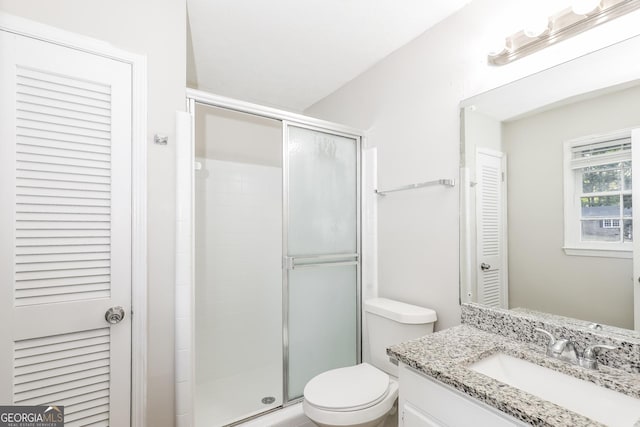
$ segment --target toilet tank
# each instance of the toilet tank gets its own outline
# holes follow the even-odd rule
[[[386,352],[387,347],[432,333],[434,324],[437,319],[436,312],[431,309],[404,303],[384,298],[375,298],[364,301],[364,309],[366,318],[370,353],[373,365],[394,377],[398,377],[398,367],[390,362]]]

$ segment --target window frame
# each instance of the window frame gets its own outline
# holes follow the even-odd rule
[[[577,169],[572,166],[572,152],[575,147],[600,143],[612,142],[627,139],[631,142],[631,129],[624,129],[604,134],[594,135],[565,141],[563,145],[564,207],[564,243],[563,250],[567,255],[578,256],[588,256],[618,258],[633,258],[633,242],[589,242],[581,240],[581,204],[578,195],[582,195],[578,178]],[[618,218],[611,218],[621,220],[621,233],[624,232],[623,222],[624,216]],[[629,160],[623,160],[631,162],[632,148],[629,148]]]

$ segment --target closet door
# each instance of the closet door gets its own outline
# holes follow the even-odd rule
[[[0,30],[0,208],[0,403],[20,405],[64,405],[66,426],[86,425],[125,426],[130,425],[131,248],[131,70],[128,64]],[[121,307],[125,317],[117,323],[108,323],[104,314],[112,307]]]
[[[476,209],[477,251],[476,258],[478,263],[476,276],[478,303],[492,307],[508,308],[508,294],[506,264],[505,213],[505,159],[503,153],[487,149],[478,149],[476,160],[476,181]]]

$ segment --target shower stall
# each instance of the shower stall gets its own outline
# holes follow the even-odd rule
[[[192,379],[193,424],[197,427],[228,425],[300,401],[306,381],[323,371],[356,364],[361,360],[361,243],[360,169],[361,137],[358,132],[332,124],[249,104],[231,107],[200,94],[190,99],[189,106],[193,124],[193,190]]]

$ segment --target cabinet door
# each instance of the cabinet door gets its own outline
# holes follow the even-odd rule
[[[400,398],[405,420],[403,426],[447,426],[456,427],[460,426],[523,427],[527,425],[511,416],[502,412],[447,385],[423,375],[405,365],[401,365],[400,374]],[[408,406],[413,411],[407,411]]]
[[[421,411],[409,403],[405,402],[402,407],[402,422],[401,427],[444,427],[444,425],[436,421],[431,417]]]

